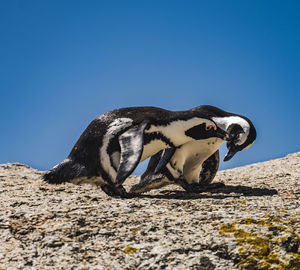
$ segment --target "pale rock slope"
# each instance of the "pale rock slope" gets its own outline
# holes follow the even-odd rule
[[[50,185],[41,180],[42,173],[20,163],[0,165],[0,269],[227,269],[300,269],[300,255],[299,251],[300,239],[300,152],[278,159],[219,172],[215,181],[223,181],[226,186],[213,192],[197,194],[189,194],[176,186],[169,186],[160,190],[154,190],[137,198],[123,199],[109,197],[96,187],[87,185],[77,186],[72,184]],[[126,188],[137,182],[137,176],[126,180]]]

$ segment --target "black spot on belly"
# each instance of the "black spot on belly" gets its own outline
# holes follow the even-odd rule
[[[176,165],[176,161],[174,164],[171,162],[169,162],[169,163],[173,170],[174,168],[175,172],[177,170],[175,166]]]

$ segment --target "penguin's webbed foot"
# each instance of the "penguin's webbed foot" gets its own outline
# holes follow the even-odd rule
[[[205,191],[210,191],[221,188],[225,187],[225,184],[221,182],[214,182],[216,183],[212,183],[205,185],[204,184],[204,188],[207,190]]]
[[[198,183],[189,184],[184,180],[181,179],[181,182],[180,179],[177,183],[184,188],[187,192],[198,193],[213,191],[213,190],[225,187],[225,184],[221,182],[211,183],[204,184]]]
[[[119,198],[132,198],[134,195],[130,193],[128,193],[122,185],[117,187],[112,185],[107,185],[109,184],[102,186],[101,185],[101,189],[109,196]]]
[[[145,176],[144,176],[138,184],[134,185],[130,190],[130,192],[134,194],[138,194],[142,193],[147,192],[153,189],[158,189],[163,187],[172,183],[172,182],[162,174],[149,174]]]

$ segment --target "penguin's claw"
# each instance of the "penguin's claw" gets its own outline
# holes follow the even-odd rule
[[[134,197],[134,194],[128,193],[122,185],[117,187],[112,185],[103,185],[105,186],[101,186],[101,189],[109,196],[117,198],[130,198]]]
[[[204,186],[204,189],[207,191],[211,191],[217,189],[226,187],[225,186],[225,184],[221,182],[217,182],[215,183],[211,183],[206,186]]]
[[[180,181],[179,183],[187,192],[198,193],[214,191],[214,190],[225,187],[225,184],[221,182],[219,182],[208,184],[200,184],[202,183],[196,184],[187,184],[185,181],[183,182]]]

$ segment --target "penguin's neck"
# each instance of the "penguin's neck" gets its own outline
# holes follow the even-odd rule
[[[174,145],[174,146],[178,146],[184,144],[189,141],[193,140],[193,139],[185,134],[185,130],[186,131],[191,128],[201,124],[205,123],[208,125],[212,123],[212,122],[206,119],[197,117],[193,117],[193,118],[186,120],[179,120],[181,119],[171,121],[171,122],[166,125],[151,125],[146,131],[145,129],[145,133],[149,133],[158,132],[171,141]]]
[[[142,153],[141,162],[150,156],[152,156],[165,148],[176,147],[182,145],[190,141],[194,140],[194,139],[186,135],[185,131],[193,127],[204,123],[211,124],[211,121],[202,118],[194,117],[187,120],[176,120],[172,121],[166,125],[151,125],[145,132],[145,137],[150,137],[150,142],[144,144],[143,155]]]

